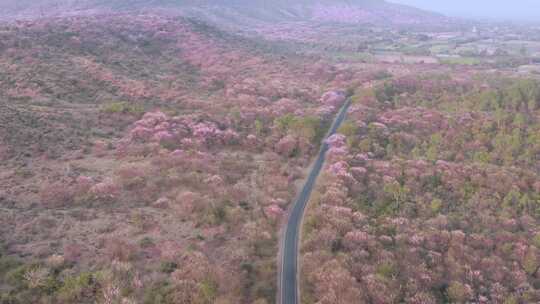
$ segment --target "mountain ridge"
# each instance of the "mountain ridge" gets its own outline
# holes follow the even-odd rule
[[[368,23],[380,25],[408,25],[449,23],[452,19],[439,14],[400,4],[396,4],[381,0],[341,0],[337,1],[321,0],[312,1],[302,0],[293,2],[281,0],[269,2],[261,0],[250,1],[242,0],[225,1],[221,0],[209,0],[205,1],[185,0],[176,1],[168,0],[143,1],[139,0],[121,0],[111,1],[93,0],[77,1],[71,0],[13,1],[8,0],[0,5],[0,19],[6,20],[29,19],[44,17],[57,17],[91,13],[114,12],[144,12],[157,10],[174,14],[200,17],[217,20],[222,19],[250,19],[250,22],[272,22],[305,21],[353,23]]]

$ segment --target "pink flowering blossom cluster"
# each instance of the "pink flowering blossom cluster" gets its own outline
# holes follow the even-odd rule
[[[345,205],[347,198],[348,193],[348,189],[339,184],[333,184],[327,188],[325,193],[324,194],[321,199],[322,202],[328,205],[337,206],[341,206]]]
[[[298,141],[294,136],[290,135],[286,135],[286,136],[279,140],[275,147],[276,151],[282,155],[287,156],[291,156],[293,152],[297,149],[298,145]]]
[[[327,139],[325,143],[329,145],[329,149],[327,153],[327,159],[329,163],[334,163],[347,160],[349,157],[349,149],[346,143],[346,137],[341,134],[334,134]]]
[[[130,136],[135,139],[148,139],[158,134],[166,131],[169,127],[168,119],[167,115],[159,111],[146,113],[140,120],[134,123],[134,128],[130,131]]]
[[[334,134],[326,139],[326,141],[325,141],[331,148],[336,147],[342,147],[346,145],[346,138],[344,135],[337,133],[339,134]]]
[[[112,179],[108,178],[96,184],[90,188],[89,193],[94,196],[95,199],[99,200],[108,201],[116,199],[119,194],[120,189],[116,183]]]
[[[345,242],[345,246],[354,250],[355,249],[359,247],[367,245],[368,240],[370,239],[370,235],[367,233],[363,231],[359,230],[355,230],[347,233],[344,240]]]
[[[148,142],[165,143],[180,148],[189,149],[198,147],[202,145],[223,144],[233,144],[239,141],[239,137],[238,133],[229,128],[220,129],[216,123],[209,121],[201,120],[191,116],[181,117],[170,117],[160,111],[146,113],[140,120],[134,123],[133,128],[128,135],[120,142],[124,146],[129,145],[135,142]],[[180,151],[176,154],[180,155]]]
[[[283,98],[279,100],[272,104],[272,113],[277,117],[282,116],[286,114],[294,113],[300,109],[302,108],[299,102],[298,101],[287,98]]]
[[[317,116],[319,116],[323,118],[329,118],[336,110],[337,109],[333,106],[329,105],[323,105],[319,107],[318,107],[315,112]]]
[[[187,124],[190,130],[191,128],[194,138],[195,138],[206,143],[210,143],[217,140],[219,142],[225,144],[229,144],[233,143],[238,140],[239,136],[236,132],[230,129],[222,130],[217,127],[215,123],[211,122],[201,122],[194,125]]]
[[[273,204],[264,208],[264,212],[267,217],[274,220],[277,220],[283,216],[284,212],[278,205]]]
[[[76,195],[83,195],[87,193],[95,183],[93,179],[93,178],[86,176],[80,175],[82,176],[77,177],[75,185],[75,189]]]
[[[405,107],[396,110],[384,112],[379,118],[379,121],[384,124],[393,128],[403,130],[410,131],[416,134],[422,134],[431,133],[447,129],[449,125],[447,117],[440,112],[423,108],[414,107]]]
[[[335,108],[341,106],[346,99],[346,95],[341,92],[333,91],[329,91],[322,95],[321,100],[321,104],[328,106],[331,106]]]
[[[344,161],[339,161],[329,166],[328,171],[336,176],[340,177],[344,177],[349,175],[349,165]]]
[[[356,180],[360,180],[364,178],[365,177],[367,173],[367,169],[363,167],[351,167],[350,170],[351,173]]]

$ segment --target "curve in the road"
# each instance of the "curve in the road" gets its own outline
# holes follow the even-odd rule
[[[279,282],[279,303],[284,304],[295,304],[299,303],[298,280],[298,251],[300,228],[304,211],[311,194],[316,181],[324,164],[326,154],[329,148],[326,142],[327,138],[335,133],[345,118],[349,107],[351,103],[350,99],[347,100],[336,117],[328,133],[323,142],[317,157],[314,163],[307,179],[293,206],[288,218],[282,245],[281,254],[281,268]]]

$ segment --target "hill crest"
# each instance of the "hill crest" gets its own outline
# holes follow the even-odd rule
[[[234,0],[230,1],[218,0],[197,1],[191,0],[158,0],[152,1],[130,0],[115,0],[111,1],[93,0],[74,1],[70,0],[61,0],[21,1],[7,0],[0,4],[0,19],[6,20],[29,19],[44,17],[56,17],[108,12],[141,12],[157,10],[179,15],[201,17],[208,19],[221,21],[226,20],[242,23],[264,22],[304,21],[350,23],[368,23],[378,25],[416,25],[423,24],[427,25],[449,23],[450,19],[441,15],[412,7],[388,2],[383,0],[340,0],[336,1],[322,0],[310,1],[306,0],[292,1],[279,0],[270,2],[261,0],[250,1],[244,0]]]

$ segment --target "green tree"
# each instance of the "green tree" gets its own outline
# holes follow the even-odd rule
[[[264,130],[264,126],[262,122],[261,121],[257,119],[258,120],[255,120],[254,124],[256,135],[259,136],[263,135]]]
[[[306,139],[310,142],[314,143],[317,139],[321,139],[324,136],[320,119],[316,117],[309,116],[307,117],[303,117],[294,119],[291,124],[291,128],[290,132],[299,137]]]
[[[435,162],[438,158],[439,152],[439,148],[442,141],[442,136],[439,134],[435,134],[433,135],[432,135],[428,146],[426,152],[426,158],[431,161]]]
[[[515,210],[515,207],[518,207],[521,196],[519,192],[515,189],[512,189],[504,198],[502,203],[502,207],[509,210]]]
[[[297,119],[291,114],[287,114],[282,116],[275,119],[274,121],[274,125],[283,133],[287,133],[295,121]]]
[[[401,204],[406,201],[407,198],[409,193],[410,193],[410,189],[404,185],[402,185],[398,182],[397,181],[393,181],[393,182],[385,184],[383,188],[383,190],[386,194],[391,196],[393,201],[394,206],[394,210],[398,211],[401,207]]]

